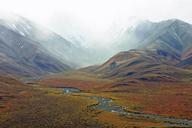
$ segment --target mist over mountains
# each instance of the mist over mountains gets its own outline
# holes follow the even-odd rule
[[[91,71],[96,73],[100,73],[104,75],[104,77],[115,78],[133,78],[137,80],[148,81],[179,81],[184,79],[190,81],[192,73],[191,68],[192,60],[191,56],[192,42],[191,44],[192,36],[192,25],[180,20],[176,19],[173,19],[155,23],[148,21],[142,22],[136,26],[130,28],[123,34],[121,39],[117,47],[124,48],[124,51],[117,54],[110,59],[102,65],[98,67],[95,67],[95,70],[92,69]],[[135,45],[132,50],[127,50],[129,46],[127,43],[131,43]]]
[[[113,128],[123,128],[136,127],[140,128],[148,127],[152,128],[177,127],[192,127],[192,16],[191,0],[6,0],[2,0],[0,6],[0,128]]]
[[[0,18],[0,38],[1,72],[9,74],[19,74],[22,76],[32,76],[52,73],[56,73],[87,66],[104,63],[103,65],[90,69],[96,73],[100,73],[107,77],[134,77],[140,79],[148,79],[147,75],[156,76],[160,79],[168,79],[170,80],[175,78],[172,74],[179,76],[181,72],[186,75],[191,73],[190,68],[191,70],[192,27],[191,25],[183,21],[177,19],[173,19],[160,22],[153,22],[146,20],[133,20],[128,24],[124,23],[118,26],[118,24],[113,24],[110,29],[103,34],[101,38],[97,39],[86,36],[86,33],[79,29],[75,30],[74,28],[66,30],[66,36],[64,37],[46,28],[23,17],[16,15],[7,15]],[[84,45],[94,40],[95,45],[90,46]],[[97,42],[102,41],[106,44],[102,46],[97,46]],[[166,69],[170,68],[174,70],[168,72],[161,69]],[[113,57],[105,63],[104,62],[113,55],[116,56]],[[120,54],[114,55],[118,53]]]

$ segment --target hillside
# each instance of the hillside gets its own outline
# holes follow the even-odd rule
[[[192,45],[191,41],[192,37],[192,25],[176,19],[164,21],[158,23],[148,22],[143,22],[134,27],[135,28],[128,29],[126,34],[127,38],[126,42],[120,42],[119,44],[123,45],[127,45],[131,42],[138,46],[134,49],[127,51],[121,52],[111,58],[106,62],[99,67],[94,70],[95,73],[103,74],[103,77],[112,78],[133,78],[137,80],[146,81],[179,81],[186,80],[190,81],[192,73],[191,68],[192,61],[191,54]]]
[[[37,34],[42,31],[35,31],[30,24],[30,23],[25,22],[25,20],[19,17],[15,17],[11,19],[9,18],[10,21],[7,21],[7,19],[0,20],[0,67],[1,65],[0,73],[3,74],[8,74],[20,76],[35,76],[44,74],[49,73],[54,73],[63,71],[71,69],[70,68],[70,66],[57,58],[52,54],[48,51],[49,50],[43,46],[46,44],[44,44],[47,39],[41,40],[38,38],[45,37],[45,34],[42,33],[38,35],[34,35]],[[50,40],[45,43],[47,43],[51,42],[51,40]],[[70,44],[66,44],[64,45],[68,45]]]

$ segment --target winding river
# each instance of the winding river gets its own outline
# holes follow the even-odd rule
[[[128,117],[135,118],[148,119],[160,122],[164,122],[168,127],[175,127],[173,126],[180,127],[192,127],[192,120],[182,119],[180,119],[172,117],[168,117],[160,115],[154,114],[150,114],[138,112],[134,112],[126,111],[125,108],[113,102],[114,101],[110,98],[106,98],[97,96],[86,96],[90,99],[93,99],[97,101],[98,103],[99,104],[92,105],[91,108],[95,109],[102,110],[110,112],[114,112],[119,114],[124,115]],[[65,94],[75,93],[79,93],[80,91],[80,90],[76,88],[64,87],[63,90]]]

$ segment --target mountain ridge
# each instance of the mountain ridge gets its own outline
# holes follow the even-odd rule
[[[5,20],[1,19],[0,24],[0,58],[1,62],[0,63],[1,67],[0,71],[1,73],[10,74],[18,76],[23,76],[27,77],[31,76],[42,75],[48,73],[54,73],[69,70],[71,67],[65,64],[48,52],[49,51],[45,48],[43,46],[38,39],[32,36],[34,38],[30,38],[26,35],[30,33],[21,25],[23,23],[20,21],[17,22],[21,24],[15,24],[18,23],[13,21],[13,23],[10,27],[10,23]],[[30,31],[34,32],[36,31],[31,30],[31,27],[28,26],[28,30],[30,28]],[[43,36],[43,34],[42,34],[38,36]],[[25,25],[26,26],[30,24]]]
[[[136,44],[141,42],[140,46],[131,50],[120,52],[98,67],[93,71],[94,73],[101,74],[105,77],[110,78],[133,78],[137,80],[146,81],[178,81],[186,79],[191,80],[190,76],[192,75],[191,64],[192,66],[192,41],[191,43],[192,35],[192,25],[189,24],[177,19],[168,20],[157,23],[148,22],[147,25],[142,23],[135,27],[135,30],[132,30],[131,33],[133,35],[137,38]],[[128,39],[126,43],[130,43],[128,42],[132,40],[130,38],[126,38]]]

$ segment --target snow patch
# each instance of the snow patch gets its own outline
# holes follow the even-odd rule
[[[27,30],[29,29],[23,26],[22,27],[25,33],[29,35],[31,33]]]
[[[22,36],[26,36],[25,35],[22,31],[18,30],[18,31]]]
[[[12,24],[12,28],[15,30],[17,30],[17,28],[15,24]]]
[[[24,47],[24,45],[23,44],[19,42],[18,45],[22,50]]]

